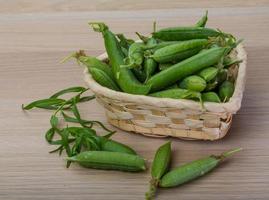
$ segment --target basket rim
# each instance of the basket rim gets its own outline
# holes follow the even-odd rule
[[[161,98],[142,95],[131,94],[117,91],[107,88],[102,86],[94,80],[89,72],[85,66],[84,73],[84,79],[93,93],[112,99],[120,101],[124,100],[124,101],[141,105],[141,104],[156,107],[163,107],[178,108],[182,109],[183,108],[195,110],[199,110],[204,111],[201,107],[200,103],[192,100],[185,99],[181,99]],[[237,54],[237,58],[243,60],[239,65],[238,73],[235,85],[235,90],[233,95],[228,102],[224,103],[204,102],[204,110],[212,112],[223,112],[236,113],[240,108],[244,90],[245,86],[246,73],[247,59],[247,54],[243,45],[239,44],[236,48]],[[107,59],[107,53],[103,53],[96,58],[103,60]]]

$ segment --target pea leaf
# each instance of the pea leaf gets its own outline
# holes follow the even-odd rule
[[[48,143],[52,143],[51,142],[53,139],[55,132],[54,128],[51,128],[46,132],[45,137],[45,138]]]
[[[90,101],[90,100],[95,99],[95,95],[91,95],[93,96],[89,96],[81,97],[79,98],[78,102],[81,102],[79,103]]]
[[[52,127],[52,128],[56,128],[57,127],[59,122],[58,117],[57,117],[54,115],[52,115],[50,119],[50,123]]]
[[[54,94],[50,97],[50,99],[54,99],[58,97],[67,93],[79,92],[83,92],[87,90],[87,89],[83,87],[78,86],[76,87],[72,87],[65,89],[59,91]]]
[[[27,110],[29,110],[33,108],[55,108],[52,106],[58,106],[66,102],[64,99],[42,99],[40,100],[39,100],[32,102],[27,105],[26,106],[22,105],[22,109]]]

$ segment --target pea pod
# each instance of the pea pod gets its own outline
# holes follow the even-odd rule
[[[155,154],[151,169],[151,174],[152,178],[150,182],[150,186],[149,190],[145,195],[148,200],[152,199],[154,197],[156,190],[157,187],[161,177],[166,173],[170,164],[171,156],[171,142],[168,142],[166,143],[160,147],[158,149]]]
[[[120,90],[117,85],[104,71],[100,70],[97,68],[90,68],[90,72],[92,76],[95,80],[97,82],[101,85],[105,87],[109,88],[116,91],[120,91]]]
[[[178,63],[174,65],[173,65],[167,69],[160,72],[151,77],[146,83],[147,85],[151,86],[151,91],[157,91],[162,89],[186,77],[196,73],[201,70],[215,64],[221,59],[224,54],[226,50],[226,48],[219,47],[217,48],[213,48],[197,54]]]
[[[75,53],[74,57],[81,63],[85,65],[88,69],[89,70],[94,67],[95,68],[97,68],[103,71],[113,80],[115,80],[113,75],[111,67],[105,63],[98,59],[94,57],[88,56],[82,50],[76,53]]]
[[[105,138],[106,137],[100,137],[100,142],[101,150],[103,151],[118,152],[130,154],[136,155],[137,153],[131,148],[126,145],[123,144],[113,140]]]
[[[115,36],[108,28],[105,24],[101,23],[90,23],[95,31],[102,32],[105,44],[106,49],[112,68],[113,75],[116,80],[117,83],[124,92],[134,94],[148,94],[150,90],[150,86],[148,85],[143,85],[138,81],[130,70],[126,68],[122,68],[119,66],[124,65],[124,56],[122,52],[119,44]]]
[[[206,9],[206,12],[204,16],[194,25],[197,27],[205,27],[206,24],[208,19],[208,12]]]
[[[137,155],[128,154],[124,153],[117,152],[99,151],[85,151],[75,156],[67,158],[67,161],[76,162],[82,166],[84,167],[91,168],[99,169],[114,170],[127,171],[134,172],[143,171],[146,169],[145,164],[145,162],[143,158]]]
[[[149,57],[151,57],[156,61],[160,63],[165,63],[169,62],[174,61],[174,62],[179,61],[192,56],[198,53],[208,42],[206,39],[193,39],[195,40],[191,40],[185,41],[167,46],[159,49],[155,51],[153,55]]]
[[[229,100],[232,96],[234,92],[234,84],[232,82],[228,81],[225,81],[220,85],[219,90],[219,96],[222,102],[226,102],[229,101]]]
[[[165,28],[153,33],[152,34],[154,38],[160,39],[166,41],[178,41],[196,39],[207,39],[210,37],[216,37],[223,34],[213,29],[201,27],[173,27],[171,28]]]
[[[149,96],[163,98],[183,99],[194,99],[201,100],[201,94],[198,92],[188,90],[179,88],[175,88],[173,89],[169,89],[153,93],[149,94]]]
[[[219,103],[221,102],[219,97],[218,96],[215,92],[205,92],[207,93],[202,93],[202,100],[205,102],[214,102]]]
[[[155,71],[158,65],[157,65],[156,61],[152,58],[149,57],[145,59],[144,64],[144,70],[143,68],[145,75],[146,73],[146,80],[150,78],[150,77]],[[147,42],[147,44],[148,46],[156,44],[158,42],[153,38],[149,38]]]
[[[132,71],[137,79],[141,82],[143,82],[141,83],[145,82],[146,78],[146,74],[145,74],[143,70],[142,72],[142,69],[137,68],[133,68]]]
[[[209,67],[207,68],[206,68],[202,70],[198,73],[199,76],[203,78],[206,82],[208,82],[214,79],[217,75],[219,70],[217,68],[213,67]]]
[[[159,186],[165,188],[178,186],[193,180],[201,176],[202,176],[211,171],[215,168],[226,158],[241,150],[241,148],[237,148],[226,152],[218,156],[213,155],[188,163],[173,170],[172,170],[163,176],[159,184]]]
[[[182,80],[179,85],[180,87],[181,88],[190,90],[194,91],[199,92],[203,91],[206,87],[206,81],[202,78],[196,75],[191,75],[193,76],[189,76]]]
[[[180,41],[162,41],[158,43],[152,46],[154,47],[151,48],[153,52],[154,52],[159,49],[169,46],[174,44],[178,44],[182,42]]]

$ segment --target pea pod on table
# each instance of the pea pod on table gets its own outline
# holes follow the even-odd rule
[[[84,167],[91,168],[99,169],[114,170],[127,171],[134,172],[143,171],[146,169],[145,162],[143,158],[137,155],[128,154],[124,153],[117,152],[99,151],[86,151],[72,157],[68,157],[67,160],[71,162],[76,162],[82,166]]]
[[[102,32],[106,49],[112,68],[113,75],[116,80],[117,83],[123,91],[128,93],[135,94],[144,94],[144,95],[149,93],[151,86],[147,85],[144,85],[139,82],[130,70],[126,68],[122,68],[121,65],[124,65],[124,56],[122,52],[119,44],[115,36],[108,28],[105,24],[101,23],[90,23],[95,31]]]
[[[111,139],[108,139],[104,137],[100,137],[100,144],[101,150],[106,151],[114,152],[118,152],[130,154],[136,155],[137,153],[133,149],[126,145],[118,142]]]
[[[151,169],[151,174],[152,180],[151,178],[149,190],[145,195],[146,199],[149,200],[153,198],[154,196],[160,180],[162,176],[166,173],[170,164],[171,156],[171,142],[168,142],[163,145],[159,147],[155,154]]]
[[[159,185],[161,187],[166,188],[178,186],[193,180],[201,176],[202,176],[211,171],[219,165],[223,160],[237,152],[241,150],[241,148],[237,148],[223,153],[221,155],[217,156],[214,155],[203,158],[186,164],[172,170],[165,174],[161,179]]]

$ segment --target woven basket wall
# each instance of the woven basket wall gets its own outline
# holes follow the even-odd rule
[[[237,78],[235,84],[235,90],[231,99],[226,103],[218,103],[204,102],[204,109],[202,109],[200,103],[191,100],[162,98],[158,98],[140,95],[135,95],[114,91],[100,85],[92,78],[87,69],[84,70],[85,80],[89,87],[96,95],[97,101],[104,107],[109,123],[123,130],[139,133],[149,136],[160,137],[170,136],[187,139],[217,140],[225,136],[230,128],[232,121],[232,115],[236,113],[240,108],[245,84],[247,56],[245,51],[242,45],[238,45],[236,49],[238,59],[242,59],[244,61],[239,64],[239,68]],[[107,59],[107,55],[102,53],[98,58],[102,60]]]

